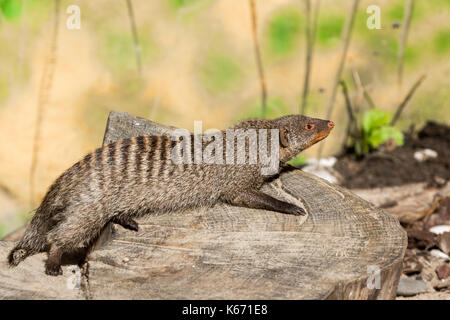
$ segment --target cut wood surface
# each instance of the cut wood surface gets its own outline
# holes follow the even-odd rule
[[[81,271],[72,266],[63,266],[64,276],[52,277],[44,275],[45,254],[40,254],[29,258],[13,269],[6,266],[6,257],[14,242],[0,240],[0,256],[4,257],[0,269],[0,298],[89,299],[328,299],[394,299],[401,270],[406,245],[406,235],[396,218],[345,189],[302,171],[290,169],[263,187],[265,192],[303,206],[308,214],[300,217],[268,211],[236,207],[220,204],[213,207],[166,214],[152,215],[139,219],[140,230],[136,233],[115,226],[111,239],[90,255],[89,261]],[[171,127],[161,127],[155,123],[123,113],[110,113],[104,142],[140,134],[170,133]]]

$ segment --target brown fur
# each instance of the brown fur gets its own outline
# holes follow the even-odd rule
[[[170,151],[177,142],[171,140],[170,136],[141,136],[117,141],[100,148],[89,154],[66,171],[54,182],[43,199],[23,237],[9,255],[8,259],[10,266],[16,266],[28,256],[41,252],[49,252],[49,258],[46,265],[46,273],[52,275],[61,274],[60,264],[61,256],[85,248],[90,248],[106,225],[110,222],[117,223],[131,230],[137,230],[138,226],[133,217],[163,211],[172,211],[191,207],[212,206],[219,202],[225,202],[240,206],[259,208],[294,214],[302,214],[301,208],[277,200],[258,191],[267,177],[260,174],[261,164],[225,164],[174,164],[170,157]],[[285,147],[280,146],[280,163],[283,164],[314,143],[326,137],[332,128],[329,121],[294,115],[271,120],[252,119],[240,123],[232,128],[280,129]],[[307,124],[314,125],[314,129],[306,130]]]

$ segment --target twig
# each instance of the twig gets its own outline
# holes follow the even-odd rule
[[[252,26],[252,30],[254,46],[255,53],[259,75],[260,84],[261,88],[262,112],[262,118],[265,118],[266,114],[266,106],[267,94],[265,78],[262,62],[257,34],[257,16],[256,11],[255,4],[254,0],[249,0],[250,8],[251,12]]]
[[[347,86],[344,80],[341,80],[340,83],[345,100],[347,113],[349,117],[348,124],[346,130],[346,134],[344,139],[344,143],[345,145],[349,136],[353,138],[358,136],[357,124],[357,120],[354,113],[350,98],[349,98]]]
[[[414,0],[406,0],[406,4],[404,10],[404,17],[405,21],[403,25],[402,34],[400,42],[399,50],[398,63],[398,76],[397,80],[398,88],[401,89],[402,85],[403,69],[403,65],[404,55],[410,24],[412,15],[414,7]]]
[[[311,0],[305,0],[306,6],[306,29],[307,49],[306,58],[305,65],[306,63],[305,72],[305,76],[300,113],[304,115],[307,102],[309,87],[309,85],[313,54],[314,48],[318,14],[320,6],[320,0],[316,0],[316,5],[314,9],[314,16],[311,22]]]
[[[362,101],[364,98],[364,90],[365,90],[362,84],[359,74],[356,69],[353,69],[352,71],[352,75],[353,81],[355,85],[357,92],[354,103],[354,108],[356,112],[358,112]]]
[[[338,83],[341,85],[343,94],[345,99],[347,112],[349,116],[350,121],[352,122],[356,121],[351,102],[349,97],[348,92],[347,86],[344,80],[342,80]]]
[[[369,109],[372,109],[376,107],[372,99],[364,86],[361,81],[359,74],[357,70],[353,70],[353,74],[352,72],[354,83],[355,81],[355,85],[358,89],[358,98],[356,102],[355,103],[355,109],[358,113],[362,98],[364,98],[369,105]]]
[[[377,108],[376,107],[371,97],[367,91],[368,90],[364,90],[364,97],[367,102],[368,102],[370,110],[371,109]]]
[[[41,126],[44,112],[44,108],[48,101],[52,85],[54,72],[57,58],[57,42],[59,23],[60,0],[54,0],[54,19],[50,51],[46,59],[43,72],[40,83],[38,100],[37,105],[37,111],[35,125],[30,172],[30,197],[29,201],[31,207],[33,204],[34,187],[35,174],[38,161],[39,145],[41,133]]]
[[[396,110],[396,112],[390,124],[391,125],[395,125],[395,124],[399,118],[404,108],[411,98],[417,89],[424,80],[426,77],[426,75],[422,75],[415,83],[411,88],[403,100],[399,105]]]
[[[340,80],[342,72],[344,68],[346,58],[354,23],[356,13],[360,0],[354,0],[348,17],[346,21],[342,35],[341,45],[342,49],[340,63],[336,74],[334,80],[330,98],[327,109],[326,119],[330,119],[336,96],[338,84]],[[318,157],[320,160],[322,153],[324,143],[319,145],[318,153]]]
[[[141,44],[140,44],[136,25],[135,20],[133,8],[131,0],[126,0],[127,4],[130,23],[130,25],[133,37],[134,44],[134,48],[139,76],[142,76],[141,52]]]

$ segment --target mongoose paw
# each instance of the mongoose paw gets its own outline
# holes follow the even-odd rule
[[[304,209],[296,205],[290,204],[289,205],[286,209],[287,209],[286,212],[288,214],[290,214],[298,216],[305,215],[306,213]]]
[[[117,218],[119,217],[116,217],[112,219],[112,222],[120,225],[126,229],[134,231],[139,231],[139,227],[137,222],[130,218],[123,217]]]
[[[63,273],[62,269],[60,265],[47,264],[45,270],[45,272],[47,275],[54,276],[62,275]]]
[[[130,230],[138,232],[139,231],[139,227],[137,222],[131,219],[130,219],[129,223],[124,227]]]

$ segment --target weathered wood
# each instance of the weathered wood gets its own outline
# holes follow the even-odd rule
[[[423,218],[427,215],[432,213],[438,204],[439,200],[450,195],[450,183],[441,188],[431,188],[427,187],[427,183],[416,183],[406,185],[391,187],[351,190],[364,199],[382,208],[386,211],[398,217],[401,223],[410,224]]]
[[[199,209],[167,214],[151,215],[139,220],[140,230],[137,234],[117,227],[111,241],[92,253],[80,281],[79,289],[69,289],[66,283],[78,278],[67,270],[70,266],[63,267],[64,276],[56,278],[43,275],[45,255],[33,256],[14,269],[7,268],[5,264],[0,267],[0,298],[137,299],[393,299],[401,272],[402,260],[406,246],[406,235],[396,218],[341,187],[332,185],[321,179],[298,170],[281,173],[279,178],[264,186],[264,190],[273,195],[302,205],[308,213],[308,217],[297,217],[274,212],[236,207],[220,204],[210,209]],[[153,123],[126,114],[114,113],[110,116],[106,140],[111,140],[136,134],[155,131],[140,131],[141,125],[152,127]],[[365,285],[372,275],[370,268],[380,271],[380,289]],[[4,241],[0,243],[0,256],[5,257],[14,244]]]

